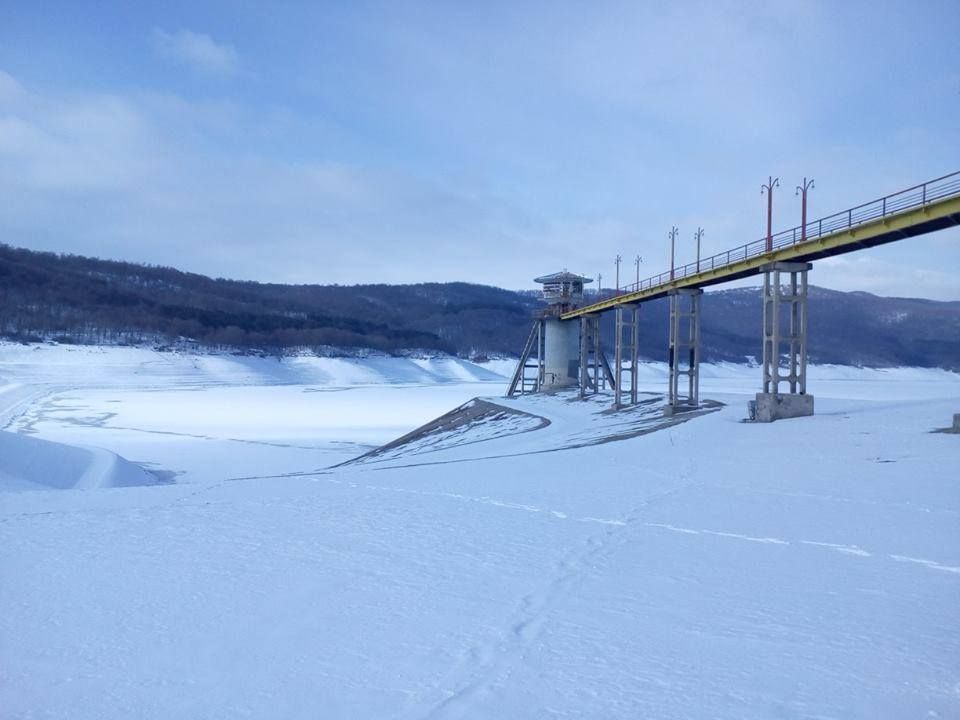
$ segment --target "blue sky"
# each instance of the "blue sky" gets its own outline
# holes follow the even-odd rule
[[[758,191],[770,173],[782,179],[774,198],[775,228],[795,226],[801,209],[792,189],[805,176],[816,178],[809,215],[825,214],[960,169],[960,3],[925,0],[910,2],[745,2],[607,3],[519,2],[179,3],[4,3],[0,31],[0,241],[19,246],[170,265],[215,276],[286,282],[351,283],[460,280],[529,288],[532,277],[564,267],[612,280],[614,255],[627,257],[622,275],[634,277],[633,257],[642,254],[644,277],[669,266],[669,226],[680,227],[679,260],[692,260],[694,230],[704,226],[704,255],[760,238],[765,231],[765,201]],[[960,300],[960,228],[816,264],[810,281],[827,287]]]

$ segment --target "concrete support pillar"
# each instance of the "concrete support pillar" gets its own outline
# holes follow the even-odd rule
[[[699,407],[700,318],[700,305],[703,290],[697,288],[684,288],[670,291],[670,321],[669,366],[670,371],[668,401],[666,412],[670,414]],[[686,381],[681,383],[680,377],[685,375]]]
[[[589,364],[588,366],[589,354],[590,316],[584,316],[580,317],[580,360],[579,395],[581,399],[585,397],[590,387]]]
[[[601,326],[599,314],[592,314],[581,317],[580,331],[580,365],[579,369],[580,383],[580,397],[584,398],[588,394],[596,394],[601,390],[605,390],[608,385],[612,388],[616,388],[616,380],[608,361],[603,351],[601,341]]]
[[[614,409],[618,410],[627,405],[637,404],[637,372],[639,333],[639,305],[624,304],[616,307],[616,327],[614,371]]]
[[[596,394],[600,389],[603,378],[600,368],[599,355],[600,331],[600,315],[585,315],[580,318],[580,397],[584,398],[588,394]]]
[[[606,361],[602,348],[601,327],[601,317],[599,314],[594,316],[593,354],[594,387],[602,390],[606,390],[609,372],[607,372]]]
[[[813,415],[813,396],[807,393],[806,377],[807,357],[807,274],[812,266],[808,263],[779,262],[764,267],[763,302],[763,391],[757,394],[751,413],[752,419],[765,422],[783,418]]]

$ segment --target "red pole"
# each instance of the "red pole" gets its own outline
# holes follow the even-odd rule
[[[768,252],[772,250],[772,191],[768,193],[767,223],[767,239],[766,248]]]
[[[779,178],[774,179],[771,175],[768,178],[768,184],[761,186],[761,194],[766,190],[768,199],[767,218],[767,227],[766,250],[768,252],[772,251],[772,194],[773,188],[779,186]]]
[[[677,227],[674,225],[668,235],[671,241],[671,259],[670,280],[673,281],[675,274],[675,241],[678,231]]]
[[[806,236],[806,222],[807,200],[807,191],[805,187],[802,192],[802,214],[801,237],[801,243],[805,242]]]
[[[814,179],[808,180],[804,177],[802,186],[797,186],[796,191],[801,195],[802,207],[801,243],[805,242],[806,238],[807,210],[807,195],[808,189],[814,187]]]
[[[700,271],[700,248],[702,236],[704,231],[699,226],[695,234],[695,238],[697,247],[696,264],[696,270],[698,274]]]

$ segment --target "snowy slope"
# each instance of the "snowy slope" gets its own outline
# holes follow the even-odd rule
[[[105,384],[112,387],[121,384],[140,386],[151,384],[221,384],[230,385],[319,384],[337,386],[377,384],[467,382],[502,382],[503,378],[497,373],[469,361],[453,358],[414,359],[395,357],[340,358],[300,356],[278,358],[241,355],[180,352],[161,352],[145,348],[32,344],[27,346],[0,340],[0,387],[8,382],[59,383],[66,381],[81,385]]]
[[[605,414],[601,402],[578,403],[561,396],[490,400],[543,422],[514,422],[512,433],[484,418],[475,431],[330,471],[320,462],[335,456],[307,446],[337,439],[336,417],[352,423],[357,447],[436,406],[455,407],[484,386],[244,387],[205,384],[140,387],[127,375],[94,388],[73,386],[49,368],[21,369],[63,384],[17,413],[11,427],[46,438],[132,450],[121,455],[186,472],[176,483],[108,491],[4,494],[0,508],[0,716],[51,718],[493,718],[948,718],[960,716],[960,485],[960,436],[930,433],[960,411],[960,377],[906,369],[884,372],[821,368],[810,374],[818,415],[769,425],[743,424],[744,403],[757,384],[757,369],[718,366],[706,374],[702,392],[723,407],[666,427],[646,407],[620,415]],[[662,390],[661,366],[644,368],[646,388]]]

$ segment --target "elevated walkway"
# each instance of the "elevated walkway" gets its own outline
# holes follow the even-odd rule
[[[561,319],[566,320],[602,312],[620,306],[667,296],[671,291],[687,288],[701,288],[758,274],[767,266],[779,262],[807,262],[880,245],[932,232],[960,224],[960,171],[808,223],[773,235],[770,250],[765,238],[671,270],[630,285],[616,295],[562,314]]]

